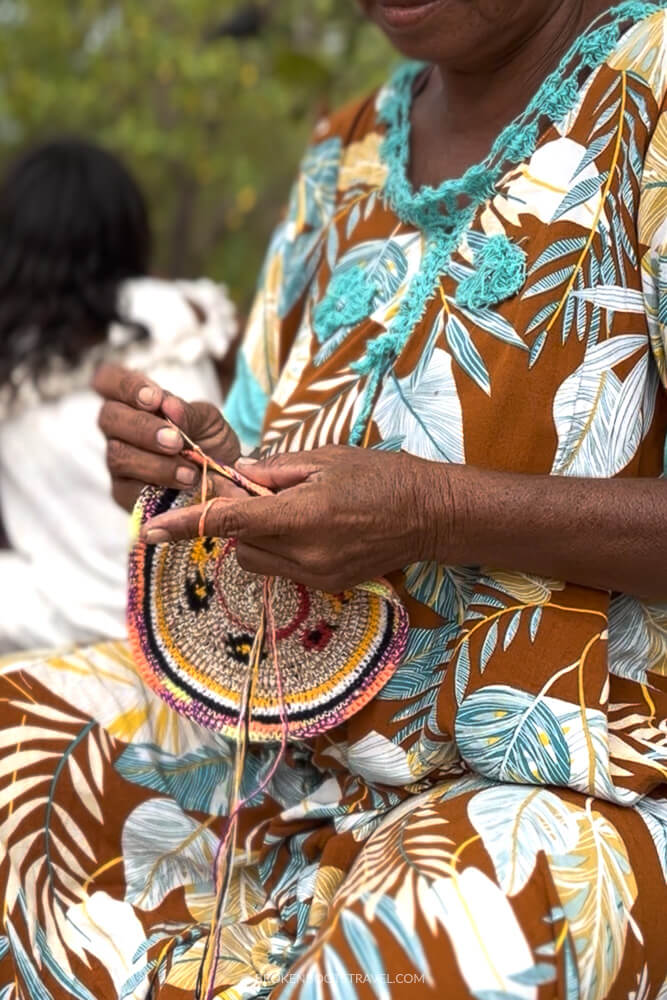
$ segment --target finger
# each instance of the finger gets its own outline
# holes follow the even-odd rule
[[[263,460],[258,460],[250,458],[240,458],[236,464],[239,471],[249,479],[258,484],[273,490],[281,490],[293,487],[302,483],[310,478],[314,473],[318,472],[320,467],[307,452],[275,455]]]
[[[268,553],[246,542],[238,541],[236,549],[236,554],[240,566],[247,571],[259,575],[285,578],[300,584],[312,590],[323,591],[329,593],[338,593],[345,589],[336,578],[325,573],[321,570],[314,571],[294,559],[272,553]]]
[[[210,497],[217,497],[230,500],[239,501],[249,498],[246,491],[232,482],[219,475],[211,473],[207,479],[207,495]]]
[[[324,561],[326,557],[324,550],[315,550],[312,546],[295,541],[294,537],[291,533],[266,535],[265,536],[246,533],[243,537],[243,544],[250,546],[255,550],[263,552],[267,557],[275,557],[282,558],[288,561],[295,561],[298,546],[298,564],[305,570],[312,572],[317,571]]]
[[[179,397],[165,392],[163,396],[160,409],[163,414],[179,427],[181,427],[191,438],[195,439],[197,435],[197,427],[193,426],[194,422],[190,416],[190,408],[186,402]]]
[[[210,537],[231,537],[278,534],[287,529],[293,518],[286,513],[286,505],[276,497],[247,498],[240,501],[227,502],[223,499],[209,506],[200,504],[162,514],[148,522],[142,530],[142,536],[147,543],[154,544],[197,537],[203,524],[204,533]]]
[[[112,495],[117,504],[125,510],[132,511],[142,490],[147,484],[143,481],[114,475],[112,479]],[[209,477],[207,490],[210,496],[220,496],[236,500],[246,497],[245,491],[218,476]],[[199,477],[199,470],[181,465],[177,465],[174,477],[170,482],[168,475],[164,477],[165,481],[159,484],[170,488],[183,489],[194,485]]]
[[[312,586],[312,576],[294,560],[265,551],[245,542],[239,541],[236,548],[236,554],[239,565],[248,572],[260,575],[282,577],[308,586]]]
[[[154,412],[160,409],[165,395],[161,387],[141,373],[113,364],[106,363],[99,366],[95,373],[91,384],[93,389],[105,399],[123,402],[129,406]]]
[[[114,500],[124,510],[130,512],[132,511],[141,492],[145,484],[137,480],[117,478],[112,479],[112,487],[111,492]]]
[[[208,456],[220,465],[234,465],[240,454],[240,446],[236,434],[225,420],[220,410],[212,404],[204,401],[186,403],[176,397],[167,395],[163,403],[162,412],[187,434]]]
[[[107,438],[126,442],[146,451],[158,453],[175,454],[181,451],[185,444],[184,437],[164,420],[152,413],[139,411],[122,402],[108,401],[102,405],[98,419],[98,425]]]
[[[150,483],[154,485],[179,489],[192,487],[200,478],[199,470],[180,456],[171,457],[152,454],[123,441],[112,439],[107,442],[107,465],[113,480],[120,479],[137,480],[143,484]]]

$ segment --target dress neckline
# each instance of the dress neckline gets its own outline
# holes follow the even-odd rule
[[[522,113],[501,131],[484,160],[468,168],[460,177],[446,180],[437,187],[426,185],[414,188],[408,176],[414,82],[426,64],[419,62],[402,63],[377,98],[377,119],[386,129],[379,156],[387,169],[382,194],[386,207],[402,222],[423,232],[424,251],[418,273],[413,277],[388,328],[366,344],[364,356],[351,367],[366,380],[363,399],[349,436],[349,444],[359,444],[363,439],[380,384],[395,363],[426,311],[427,302],[435,295],[442,274],[446,273],[465,233],[471,231],[480,208],[497,194],[506,174],[533,155],[546,128],[563,120],[576,106],[582,92],[582,74],[589,76],[608,59],[626,33],[645,19],[667,9],[667,0],[627,0],[597,17],[576,39],[556,69],[546,78]],[[475,267],[482,269],[491,262],[485,257],[505,258],[515,279],[511,288],[493,289],[495,303],[519,289],[526,261],[517,259],[522,252],[506,235],[488,239],[480,234],[481,248],[475,257]]]
[[[476,208],[495,195],[500,182],[507,172],[532,156],[545,129],[565,117],[576,104],[582,88],[581,76],[584,71],[587,76],[601,65],[614,50],[625,32],[647,17],[667,8],[667,0],[627,0],[597,16],[574,41],[555,70],[547,76],[523,111],[500,132],[485,159],[471,166],[461,176],[445,180],[436,187],[425,185],[414,187],[408,175],[412,133],[411,114],[415,96],[415,83],[428,67],[427,63],[411,61],[401,64],[378,96],[378,119],[387,128],[379,155],[388,171],[383,190],[385,200],[400,220],[430,233],[462,234]]]

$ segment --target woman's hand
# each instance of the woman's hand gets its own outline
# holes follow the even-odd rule
[[[206,535],[238,538],[237,556],[242,567],[254,573],[289,578],[314,588],[334,593],[430,556],[438,529],[441,544],[449,507],[443,466],[439,464],[436,478],[430,473],[434,464],[404,453],[392,453],[341,446],[330,446],[310,452],[281,455],[259,462],[241,459],[236,466],[248,479],[276,491],[276,495],[211,505],[205,520]],[[200,505],[159,516],[145,525],[142,534],[150,544],[196,536],[204,507]]]
[[[107,464],[111,475],[113,498],[125,509],[131,510],[141,490],[146,484],[183,489],[191,488],[200,478],[200,469],[179,453],[187,446],[182,436],[168,424],[166,417],[179,427],[210,457],[220,464],[234,464],[241,452],[238,439],[215,405],[204,402],[188,403],[168,393],[142,374],[116,365],[106,364],[98,368],[92,386],[104,399],[98,422],[107,440]],[[230,498],[246,494],[215,476],[213,480],[213,490]]]

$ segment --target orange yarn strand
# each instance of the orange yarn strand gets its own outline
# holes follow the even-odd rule
[[[232,798],[230,802],[231,809],[226,832],[221,842],[216,863],[216,904],[196,993],[196,1000],[213,1000],[218,959],[226,905],[232,875],[239,814],[243,806],[264,792],[271,782],[284,758],[288,742],[288,722],[282,680],[277,652],[276,627],[271,603],[273,578],[266,578],[264,582],[262,619],[250,656],[248,684],[245,689],[248,695],[239,716],[239,726],[237,730],[236,755]],[[247,798],[241,798],[241,788],[248,743],[248,726],[252,710],[252,699],[257,678],[265,635],[267,635],[274,668],[279,699],[282,733],[278,752],[267,775]]]
[[[246,680],[239,709],[233,778],[227,822],[215,859],[216,903],[195,990],[195,1000],[213,1000],[219,952],[228,895],[233,872],[239,814],[243,806],[260,795],[268,788],[285,756],[288,743],[288,721],[282,678],[278,660],[276,628],[272,605],[272,577],[264,580],[262,616],[250,655]],[[259,672],[265,637],[267,637],[276,679],[281,725],[281,738],[278,752],[266,776],[249,797],[242,797],[241,790],[247,754],[249,725],[252,714],[253,695]],[[219,502],[229,502],[228,498],[208,496],[208,474],[209,468],[237,485],[244,486],[244,480],[235,470],[221,466],[212,459],[172,421],[168,420],[169,424],[181,434],[189,448],[184,454],[202,468],[201,502],[205,505],[198,523],[198,536],[206,537],[206,519],[213,505]],[[271,493],[261,487],[257,487],[257,493]]]

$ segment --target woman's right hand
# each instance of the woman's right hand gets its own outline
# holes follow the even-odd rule
[[[168,393],[141,373],[111,364],[102,364],[96,373],[91,386],[104,398],[98,423],[107,440],[107,464],[112,480],[112,494],[117,503],[131,511],[142,488],[147,484],[182,489],[191,488],[200,478],[200,469],[181,454],[182,449],[188,447],[182,436],[170,426],[165,417],[182,429],[207,455],[223,466],[234,464],[240,455],[240,445],[236,435],[213,404],[202,402],[188,403]],[[229,488],[220,483],[221,489],[213,489],[219,495]]]

